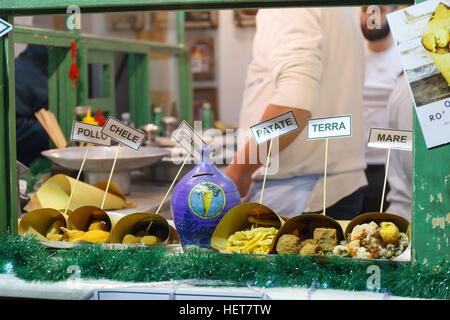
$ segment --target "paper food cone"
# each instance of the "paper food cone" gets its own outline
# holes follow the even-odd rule
[[[110,232],[114,226],[117,222],[117,219],[98,207],[94,206],[84,206],[75,210],[72,214],[68,216],[67,221],[67,227],[69,230],[73,230],[88,231],[89,225],[92,220],[97,220],[99,219],[105,221]]]
[[[170,226],[170,234],[169,238],[167,242],[167,244],[181,244],[181,240],[179,235],[177,231],[174,227]]]
[[[271,248],[270,253],[275,254],[276,252],[276,245],[279,238],[284,234],[292,234],[296,232],[301,241],[313,238],[313,233],[316,228],[331,228],[336,229],[336,233],[338,241],[344,240],[344,234],[340,223],[332,218],[322,214],[301,214],[301,215],[291,218],[281,227],[279,231],[276,235],[272,244]]]
[[[259,214],[267,214],[272,215],[278,219],[280,225],[275,228],[281,228],[285,222],[282,218],[271,209],[261,204],[252,202],[248,202],[236,206],[229,210],[222,218],[216,227],[212,235],[210,244],[212,248],[214,248],[222,252],[226,252],[227,246],[227,241],[230,236],[236,232],[251,227],[252,223],[248,219],[249,216],[256,216]]]
[[[422,36],[422,44],[440,72],[446,80],[450,87],[450,61],[449,44],[450,36],[449,32],[450,24],[450,8],[443,3],[439,3],[435,11],[426,26]]]
[[[31,211],[25,214],[21,219],[18,226],[18,230],[19,234],[24,235],[28,233],[35,235],[37,240],[47,241],[46,235],[47,231],[51,225],[55,220],[64,220],[64,226],[68,225],[67,224],[67,216],[55,209],[47,208],[42,208]]]
[[[57,174],[50,178],[43,184],[25,207],[24,210],[27,211],[44,208],[53,208],[58,209],[65,208],[76,180],[68,176],[61,174]],[[90,205],[100,207],[103,199],[105,189],[102,189],[102,183],[97,184],[97,186],[92,186],[79,180],[68,209],[73,211],[80,207]],[[115,185],[111,182],[105,202],[104,207],[105,210],[121,209],[127,207],[133,206],[134,204],[127,203],[125,197]]]
[[[357,225],[359,225],[373,221],[379,224],[382,222],[391,222],[395,224],[398,228],[400,232],[406,233],[411,241],[411,229],[409,221],[402,217],[391,213],[370,212],[358,216],[352,220],[350,222],[347,226],[344,235],[347,239],[347,235],[352,233],[353,228]]]
[[[119,219],[112,229],[108,243],[122,243],[123,238],[128,234],[134,235],[140,231],[145,231],[151,222],[151,225],[148,231],[151,235],[157,236],[163,241],[157,244],[167,244],[171,236],[171,228],[167,220],[163,217],[159,215],[149,213],[140,212],[136,213],[130,214]],[[176,236],[174,233],[175,240],[176,242]]]

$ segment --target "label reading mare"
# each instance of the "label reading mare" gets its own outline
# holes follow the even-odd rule
[[[396,149],[401,150],[412,151],[412,131],[402,130],[385,129],[375,128],[371,128],[368,143],[368,147],[389,149]]]

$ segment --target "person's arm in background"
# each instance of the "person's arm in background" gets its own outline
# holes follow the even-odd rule
[[[320,9],[291,9],[287,10],[271,11],[268,18],[263,17],[262,21],[275,27],[267,31],[274,33],[265,35],[273,42],[270,54],[271,64],[269,66],[276,89],[265,110],[261,119],[255,119],[255,124],[292,110],[301,129],[279,138],[279,152],[289,146],[298,136],[306,125],[306,120],[311,117],[311,111],[317,99],[318,91],[318,84],[322,71],[322,41],[323,37],[320,20]],[[243,197],[247,195],[251,182],[251,176],[263,164],[258,160],[256,164],[249,164],[249,150],[256,150],[255,142],[251,140],[224,171],[235,183]],[[245,164],[236,163],[236,159],[246,159]]]
[[[237,186],[241,196],[245,196],[250,188],[251,178],[254,172],[261,167],[262,160],[259,157],[260,153],[259,149],[261,145],[256,145],[255,141],[252,138],[239,153],[234,158],[224,171],[224,173],[234,181]],[[262,117],[259,122],[269,119],[292,110],[300,128],[300,129],[285,135],[279,137],[279,152],[280,152],[292,143],[298,136],[306,125],[307,119],[311,117],[311,113],[306,110],[292,108],[270,104],[266,109]],[[250,150],[255,150],[257,156],[257,160],[255,164],[249,163],[250,156],[249,154]],[[245,159],[245,163],[238,163],[237,159]]]

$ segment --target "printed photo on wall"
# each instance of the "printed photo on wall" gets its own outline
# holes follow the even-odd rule
[[[450,39],[450,3],[446,0],[431,0],[423,3],[400,10],[388,15],[388,21],[395,41],[399,51],[403,69],[407,78],[417,114],[427,147],[431,148],[450,143],[450,53],[449,49]]]
[[[187,40],[190,51],[190,58],[191,70],[194,80],[196,81],[215,80],[215,63],[214,42],[214,38],[193,38]]]
[[[185,28],[190,29],[200,29],[217,28],[218,24],[218,10],[211,10],[209,11],[189,11],[185,12]]]
[[[233,14],[233,18],[234,22],[237,27],[255,27],[256,25],[256,15],[258,11],[258,9],[246,9],[244,10],[234,10]]]

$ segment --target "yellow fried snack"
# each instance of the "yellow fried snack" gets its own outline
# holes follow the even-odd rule
[[[107,223],[105,221],[101,220],[96,220],[92,222],[91,222],[88,229],[89,231],[96,230],[109,231],[108,228]]]
[[[85,233],[84,231],[76,230],[70,230],[63,227],[61,227],[61,231],[62,229],[64,233],[62,240],[62,241],[75,242],[79,242],[83,241],[83,238]]]
[[[62,241],[63,237],[63,234],[47,234],[47,237],[46,235],[47,240],[52,241]]]
[[[101,230],[92,230],[85,232],[83,236],[82,237],[82,241],[85,241],[95,243],[105,243],[109,236],[109,232],[108,232]]]
[[[397,243],[399,238],[400,238],[400,233],[398,228],[394,223],[390,222],[381,222],[380,226],[381,224],[380,234],[383,240],[383,243],[386,244],[392,243],[393,244]]]
[[[147,236],[143,236],[140,240],[140,244],[141,243],[148,245],[153,245],[157,243],[158,243],[158,238],[155,236],[145,235]]]
[[[61,227],[64,227],[65,223],[64,220],[57,219],[51,224],[47,230],[46,234],[46,238],[51,241],[61,241],[63,235],[61,232]]]
[[[271,227],[260,227],[254,228],[253,226],[250,230],[238,231],[231,235],[227,240],[227,245],[226,252],[265,254],[269,254],[270,246],[274,237],[278,231],[278,229]]]
[[[125,244],[139,243],[140,241],[141,240],[137,237],[131,234],[126,234],[122,240],[122,243]]]

